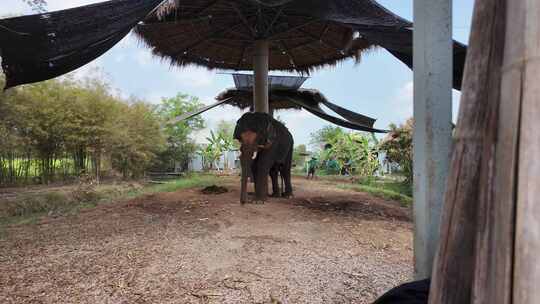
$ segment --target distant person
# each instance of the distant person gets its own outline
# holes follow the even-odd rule
[[[316,170],[318,166],[318,161],[316,157],[312,157],[308,162],[308,172],[307,179],[310,179],[310,175],[312,180],[313,179],[315,178]]]
[[[335,158],[336,157],[331,157],[329,161],[328,159],[326,166],[329,173],[335,175],[339,175],[341,171],[340,166],[338,162]]]

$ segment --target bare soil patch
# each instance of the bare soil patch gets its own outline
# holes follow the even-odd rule
[[[215,185],[211,185],[213,186],[209,186],[201,190],[201,193],[204,194],[210,195],[214,194],[214,195],[226,193],[228,192],[228,190],[227,188]]]
[[[336,188],[321,182],[295,179],[296,197],[291,199],[272,199],[265,205],[239,205],[238,177],[222,177],[220,185],[230,190],[224,194],[206,195],[195,189],[149,195],[126,202],[100,206],[69,217],[45,218],[35,225],[10,226],[0,240],[0,303],[333,303],[370,303],[389,288],[412,279],[412,236],[409,210],[401,207],[397,202],[387,201],[364,194]]]

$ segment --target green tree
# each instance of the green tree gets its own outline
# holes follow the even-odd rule
[[[21,135],[27,138],[33,143],[33,147],[39,159],[39,166],[41,178],[44,183],[48,183],[54,180],[56,172],[56,162],[63,157],[63,153],[69,128],[68,122],[72,119],[70,91],[73,85],[67,81],[55,80],[40,83],[20,89],[14,100],[14,113],[17,113],[17,119],[11,121],[21,133]]]
[[[43,183],[48,183],[60,177],[67,179],[78,176],[86,171],[99,181],[103,155],[112,160],[113,169],[117,169],[127,176],[140,176],[155,159],[155,155],[160,152],[165,143],[160,117],[154,107],[138,100],[125,101],[113,95],[110,88],[101,77],[93,77],[77,81],[68,77],[15,88],[0,94],[0,184],[22,182],[28,182],[29,176],[38,176]]]
[[[201,116],[196,116],[188,120],[178,122],[174,122],[175,117],[188,113],[204,106],[197,97],[190,96],[179,92],[177,95],[171,98],[164,98],[158,107],[157,111],[163,122],[163,128],[166,138],[166,148],[159,156],[157,166],[162,170],[169,170],[175,167],[176,163],[180,163],[182,168],[186,169],[189,162],[197,150],[197,146],[190,136],[195,132],[201,130],[205,127],[205,123]]]
[[[307,153],[307,149],[306,145],[302,144],[297,146],[296,146],[293,151],[293,163],[298,167],[304,167]]]
[[[216,163],[226,149],[223,139],[221,136],[211,131],[210,136],[206,138],[208,143],[200,148],[199,153],[202,156],[205,169],[210,170],[217,168],[217,164]]]
[[[330,143],[335,141],[339,138],[343,136],[345,132],[341,127],[337,127],[328,125],[310,135],[311,139],[310,144],[321,148]]]
[[[235,123],[233,122],[223,120],[218,123],[217,128],[217,132],[220,142],[221,140],[222,153],[238,149],[240,145],[239,142],[234,139],[234,133]],[[229,169],[229,160],[226,156],[224,160],[224,165],[225,169]]]
[[[165,147],[166,139],[161,129],[159,116],[154,113],[154,107],[141,101],[132,100],[131,104],[123,104],[120,106],[122,115],[117,116],[117,123],[113,133],[111,146],[112,152],[113,165],[121,171],[124,177],[132,177],[136,178],[142,176],[144,172],[154,161],[157,156]]]
[[[312,134],[312,143],[324,148],[320,153],[320,158],[332,175],[340,172],[365,176],[369,176],[374,174],[378,168],[379,164],[377,156],[377,147],[376,142],[371,136],[356,132],[345,132],[342,128],[330,126],[327,126],[322,129]]]
[[[412,118],[399,126],[392,124],[390,126],[390,131],[384,139],[379,144],[381,150],[385,152],[387,161],[399,164],[400,167],[405,177],[407,183],[411,184],[413,180],[413,155],[412,151],[413,131],[414,122]]]
[[[111,89],[102,78],[98,76],[85,79],[72,88],[72,92],[70,112],[70,118],[66,123],[69,129],[66,135],[66,150],[72,155],[73,159],[75,174],[79,175],[86,167],[87,156],[89,156],[92,164],[93,174],[98,182],[100,178],[102,165],[102,155],[109,153],[108,148],[112,144],[112,138],[117,120],[117,116],[121,115],[120,110],[120,105],[121,101],[117,99],[110,93]]]

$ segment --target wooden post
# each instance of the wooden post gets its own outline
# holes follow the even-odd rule
[[[452,37],[451,24],[452,0],[414,0],[414,117],[415,123],[413,143],[414,151],[414,216],[415,230],[414,239],[415,273],[416,278],[421,279],[429,277],[431,272],[440,234],[440,221],[449,166],[452,141],[452,64],[453,60],[452,49]]]
[[[521,122],[519,130],[519,156],[517,194],[515,237],[514,277],[513,303],[526,304],[540,303],[540,158],[540,133],[538,129],[540,125],[540,84],[538,80],[540,73],[540,4],[539,0],[525,1],[509,1],[508,5],[513,7],[520,15],[524,16],[523,29],[507,35],[507,44],[514,43],[510,34],[522,35],[525,39],[523,57],[515,57],[505,68],[505,72],[514,70],[518,72],[520,81],[515,83],[515,91],[520,90],[521,103],[515,103],[514,107],[520,107]]]
[[[432,281],[429,304],[467,304],[473,302],[473,289],[476,261],[477,233],[479,225],[486,226],[483,222],[488,218],[479,214],[479,206],[484,205],[480,200],[490,200],[492,171],[496,165],[493,160],[498,117],[498,104],[500,89],[500,72],[502,65],[504,45],[504,33],[506,14],[504,7],[505,0],[480,0],[476,2],[462,91],[462,96],[458,123],[455,133],[455,141],[451,167],[445,199],[441,229],[441,240],[432,276]]]
[[[269,72],[269,42],[266,40],[256,40],[255,43],[255,51],[253,60],[254,66],[254,111],[256,112],[269,113],[268,70]]]
[[[472,303],[485,304],[511,304],[514,242],[515,209],[517,150],[520,117],[519,110],[520,99],[519,84],[521,78],[519,69],[508,70],[504,67],[510,66],[515,59],[523,56],[523,35],[518,33],[523,30],[523,17],[520,12],[512,7],[515,2],[494,1],[490,9],[496,11],[491,20],[493,27],[493,36],[488,38],[495,40],[497,51],[497,63],[492,63],[486,72],[499,83],[498,87],[491,87],[490,106],[483,111],[491,111],[491,122],[486,128],[484,148],[484,166],[488,168],[483,175],[479,189],[481,190],[478,205],[476,236],[474,282],[472,286]],[[487,39],[485,32],[479,34]]]
[[[434,271],[430,297],[430,304],[470,303],[479,304],[527,304],[538,303],[540,296],[540,207],[538,203],[540,195],[540,135],[538,131],[540,112],[540,86],[537,79],[540,71],[540,1],[478,0],[476,5],[466,67],[456,146],[445,204],[441,244]]]

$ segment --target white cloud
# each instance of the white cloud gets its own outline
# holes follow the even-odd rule
[[[414,86],[413,81],[409,81],[402,86],[394,98],[393,107],[399,119],[399,122],[402,122],[407,119],[413,116],[414,92]],[[459,104],[461,96],[461,92],[453,89],[452,94],[452,120],[456,123],[459,110]]]
[[[214,79],[216,73],[208,70],[204,68],[196,67],[186,67],[178,69],[175,73],[175,79],[183,85],[187,87],[193,87],[197,88],[206,87],[213,85]]]
[[[8,3],[3,3],[0,7],[0,16],[7,15],[15,15],[28,14],[32,13],[31,8],[22,1],[18,0],[5,0],[1,2],[10,2]],[[47,3],[47,7],[46,7],[48,11],[54,11],[86,5],[95,3],[102,2],[102,0],[48,0]]]
[[[141,50],[137,50],[134,55],[135,60],[140,66],[145,67],[151,65],[153,62],[152,54],[147,50],[139,49]]]
[[[100,0],[48,0],[47,3],[47,9],[50,11],[60,10],[70,8],[86,5],[96,3],[103,2]]]
[[[80,79],[87,77],[97,76],[103,78],[107,78],[109,77],[106,73],[103,67],[103,65],[100,58],[97,59],[79,68],[71,73],[75,78]]]
[[[413,116],[413,106],[414,86],[413,81],[408,81],[398,89],[397,93],[394,98],[392,102],[393,103],[392,107],[394,110],[396,115],[400,122],[402,122],[409,118]]]

